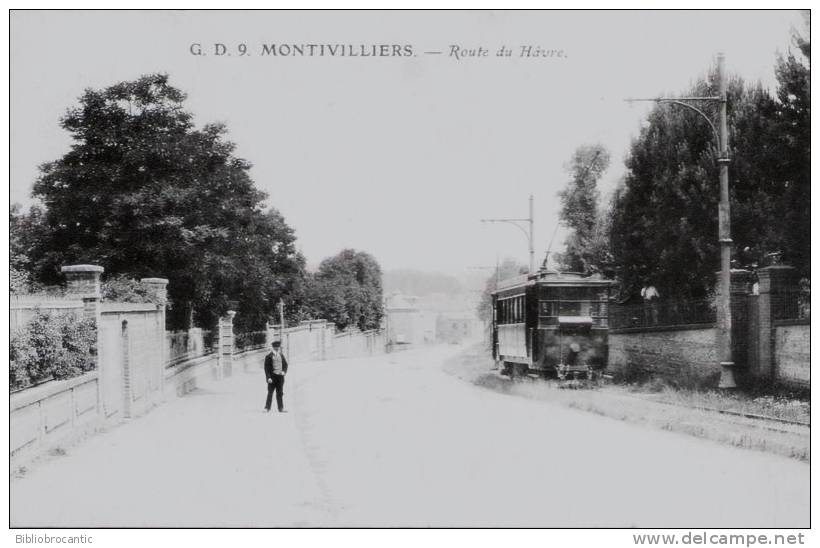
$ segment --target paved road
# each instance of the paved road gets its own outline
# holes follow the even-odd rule
[[[442,372],[439,365],[459,348],[441,347],[366,359],[293,364],[286,389],[289,414],[262,414],[264,387],[260,372],[242,374],[159,408],[144,417],[96,436],[61,456],[39,464],[11,484],[11,522],[18,526],[70,525],[75,526],[517,526],[558,527],[621,526],[656,527],[804,527],[809,525],[809,465],[796,461],[637,426],[541,402],[499,394],[469,385]]]

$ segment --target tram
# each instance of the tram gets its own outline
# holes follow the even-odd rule
[[[560,379],[597,378],[606,367],[608,355],[608,303],[612,282],[598,275],[586,276],[576,273],[547,271],[542,270],[533,275],[526,275],[502,281],[492,295],[493,311],[493,356],[504,374],[513,376],[533,373]]]

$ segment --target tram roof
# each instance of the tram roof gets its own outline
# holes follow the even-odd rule
[[[499,281],[496,291],[499,291],[532,284],[556,286],[606,286],[611,285],[614,281],[603,278],[600,274],[586,275],[575,272],[569,272],[547,271],[542,270],[533,275],[526,274]]]

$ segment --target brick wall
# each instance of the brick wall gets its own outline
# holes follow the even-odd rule
[[[810,387],[810,324],[806,321],[776,321],[774,329],[774,367],[775,379],[785,383]]]
[[[611,330],[609,336],[609,349],[608,372],[617,375],[627,375],[631,373],[650,374],[676,382],[687,384],[696,384],[707,383],[719,376],[719,358],[715,342],[717,334],[713,325],[698,325],[696,326],[680,326],[672,328],[659,328]]]

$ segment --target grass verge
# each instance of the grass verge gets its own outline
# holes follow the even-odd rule
[[[577,390],[562,389],[556,382],[528,379],[512,381],[492,370],[494,364],[481,345],[476,345],[447,361],[443,366],[446,372],[468,382],[499,392],[557,404],[628,422],[685,434],[729,445],[773,453],[808,462],[810,458],[810,429],[808,425],[762,419],[744,415],[768,416],[782,420],[808,423],[809,402],[800,400],[791,400],[769,396],[749,396],[742,394],[701,393],[664,387],[660,391],[653,387],[629,386],[612,384]]]

